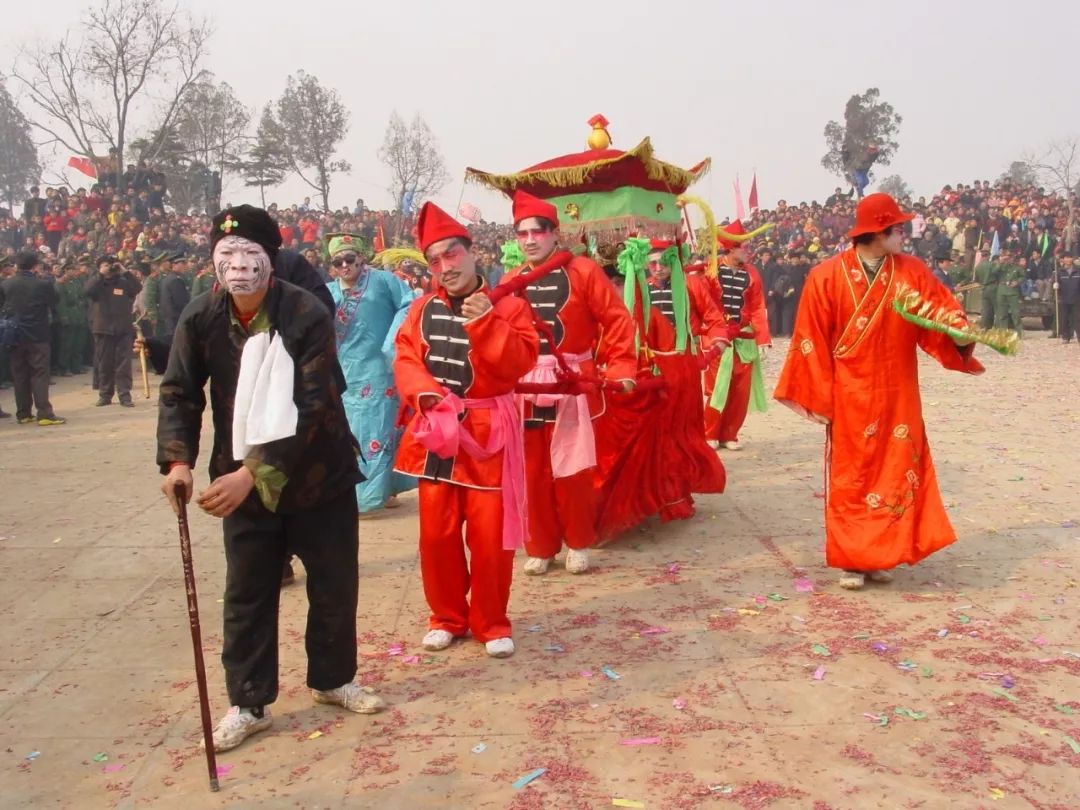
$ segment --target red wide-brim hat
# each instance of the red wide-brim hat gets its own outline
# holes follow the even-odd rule
[[[860,201],[857,208],[855,225],[847,234],[850,239],[860,235],[882,232],[895,225],[904,223],[912,220],[916,214],[903,212],[893,197],[885,193],[878,192],[867,196]]]

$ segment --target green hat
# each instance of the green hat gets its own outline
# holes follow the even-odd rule
[[[354,234],[337,234],[330,237],[327,246],[327,254],[332,260],[338,253],[353,252],[367,260],[371,258],[371,251],[369,243],[364,237]]]

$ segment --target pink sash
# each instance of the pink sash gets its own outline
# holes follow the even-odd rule
[[[597,465],[594,432],[587,395],[543,394],[525,394],[523,399],[539,407],[556,406],[556,416],[551,445],[551,465],[554,478],[568,477]],[[553,355],[541,355],[535,367],[520,380],[524,383],[555,383],[559,380],[556,373],[557,361]],[[592,359],[591,353],[563,356],[567,364],[573,371],[580,371],[581,363]]]
[[[503,449],[502,478],[501,487],[503,511],[503,550],[514,550],[525,545],[527,508],[525,486],[524,446],[521,418],[512,393],[484,399],[462,399],[444,389],[444,397],[437,405],[425,412],[418,412],[409,426],[416,440],[426,449],[444,459],[453,458],[462,449],[477,460],[486,460]],[[482,447],[462,423],[459,417],[464,411],[473,409],[491,410],[491,426],[487,447]]]

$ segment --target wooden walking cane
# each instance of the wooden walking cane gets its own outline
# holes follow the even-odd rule
[[[212,792],[218,792],[219,786],[207,686],[205,666],[201,641],[201,631],[191,548],[191,542],[187,516],[186,493],[183,485],[179,484],[174,491],[177,505],[181,552],[184,572],[189,621],[191,631],[204,741],[210,788]]]
[[[140,363],[144,390],[144,395],[147,400],[151,398],[148,371],[147,351],[145,345],[145,336],[140,324],[136,322],[135,326],[141,341],[141,346],[139,352]]]

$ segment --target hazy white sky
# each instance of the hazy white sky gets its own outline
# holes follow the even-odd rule
[[[1080,133],[1080,3],[1070,0],[951,2],[917,0],[880,6],[849,0],[732,3],[628,0],[620,3],[553,0],[544,3],[320,0],[241,2],[183,0],[184,7],[213,18],[216,30],[207,67],[256,110],[281,93],[287,75],[303,68],[340,92],[353,115],[342,153],[354,169],[333,184],[331,205],[353,204],[357,196],[378,207],[390,206],[387,171],[375,157],[389,117],[395,108],[407,119],[420,112],[439,139],[453,179],[437,200],[452,209],[460,198],[465,165],[506,172],[585,147],[588,117],[599,111],[608,117],[616,147],[627,148],[649,134],[660,158],[685,166],[710,155],[713,171],[696,188],[722,216],[733,212],[731,183],[738,171],[746,194],[755,168],[764,207],[777,200],[823,199],[838,182],[820,168],[825,122],[840,117],[849,95],[875,85],[903,117],[898,157],[879,177],[898,172],[920,194],[930,194],[945,183],[994,177],[1013,159],[1056,138]],[[7,71],[20,44],[77,28],[85,1],[51,0],[47,3],[6,3],[0,39],[0,71]],[[509,206],[499,196],[466,186],[463,199],[476,203],[489,220],[507,217]],[[294,178],[271,195],[282,205],[315,194]],[[257,192],[227,181],[227,200],[258,202]]]

